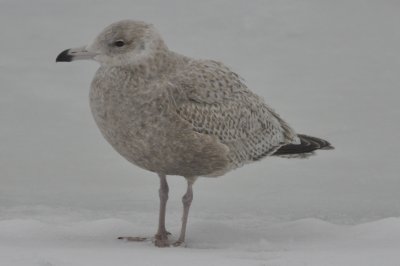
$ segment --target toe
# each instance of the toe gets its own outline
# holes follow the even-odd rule
[[[168,240],[162,239],[155,239],[154,244],[156,245],[154,246],[161,247],[169,247],[170,245]]]
[[[170,246],[168,238],[168,234],[166,233],[158,234],[160,233],[156,234],[154,238],[154,242],[155,246],[160,247],[168,247]]]
[[[144,237],[119,237],[116,239],[128,241],[138,242],[142,242],[148,239]]]
[[[181,241],[179,240],[173,243],[174,248],[175,247],[186,247],[186,245],[184,241]]]

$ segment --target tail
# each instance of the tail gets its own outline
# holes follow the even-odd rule
[[[291,158],[292,157],[304,158],[312,155],[314,151],[319,149],[326,150],[335,149],[328,141],[318,138],[300,134],[297,134],[301,142],[300,144],[288,144],[281,147],[277,150],[272,155],[276,156],[287,157]]]

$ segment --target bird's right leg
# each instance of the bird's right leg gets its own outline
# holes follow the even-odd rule
[[[159,195],[160,199],[159,220],[157,234],[156,232],[155,239],[155,245],[159,247],[167,247],[169,246],[168,237],[169,232],[167,232],[165,225],[166,206],[168,198],[169,187],[166,179],[166,175],[162,174],[159,174],[160,180],[160,181]]]

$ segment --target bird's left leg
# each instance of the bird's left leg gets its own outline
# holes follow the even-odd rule
[[[174,246],[180,246],[184,243],[185,239],[186,229],[188,217],[189,210],[193,199],[193,192],[192,187],[197,178],[198,177],[189,177],[191,178],[187,178],[186,177],[188,186],[187,185],[187,190],[185,194],[182,198],[183,208],[182,225],[180,234],[179,238],[174,244]]]

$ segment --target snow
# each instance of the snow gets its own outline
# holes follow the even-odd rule
[[[254,221],[261,217],[255,216],[250,218],[239,217],[239,221],[230,219],[208,220],[195,219],[192,227],[188,248],[175,248],[159,249],[154,247],[151,242],[122,242],[114,236],[135,232],[140,228],[150,234],[152,228],[141,222],[129,222],[125,220],[112,218],[71,223],[56,223],[42,222],[32,219],[13,219],[0,222],[0,246],[2,254],[1,261],[3,265],[39,265],[43,266],[58,265],[195,265],[398,265],[400,257],[398,250],[400,243],[400,218],[387,218],[376,222],[354,226],[336,225],[312,218],[271,225]],[[251,230],[247,225],[252,225]]]
[[[399,156],[400,144],[398,140],[400,109],[399,103],[400,63],[399,3],[395,1],[316,1],[312,0],[256,1],[224,0],[184,1],[140,0],[100,1],[0,0],[0,82],[0,265],[38,265],[42,266],[87,265],[244,265],[400,265],[400,199]],[[272,158],[247,166],[218,179],[201,179],[194,185],[194,198],[188,225],[187,248],[156,249],[150,242],[130,243],[115,240],[120,235],[149,236],[154,234],[158,214],[157,177],[126,162],[103,140],[91,117],[87,98],[89,85],[97,65],[89,62],[55,64],[55,58],[62,50],[87,44],[109,23],[125,18],[138,19],[154,23],[172,50],[199,58],[211,58],[225,62],[245,78],[249,87],[258,93],[299,132],[326,138],[337,148],[332,151],[322,151],[308,160],[290,160]],[[175,238],[178,234],[181,212],[181,198],[186,186],[180,177],[168,177],[171,189],[166,224]]]

